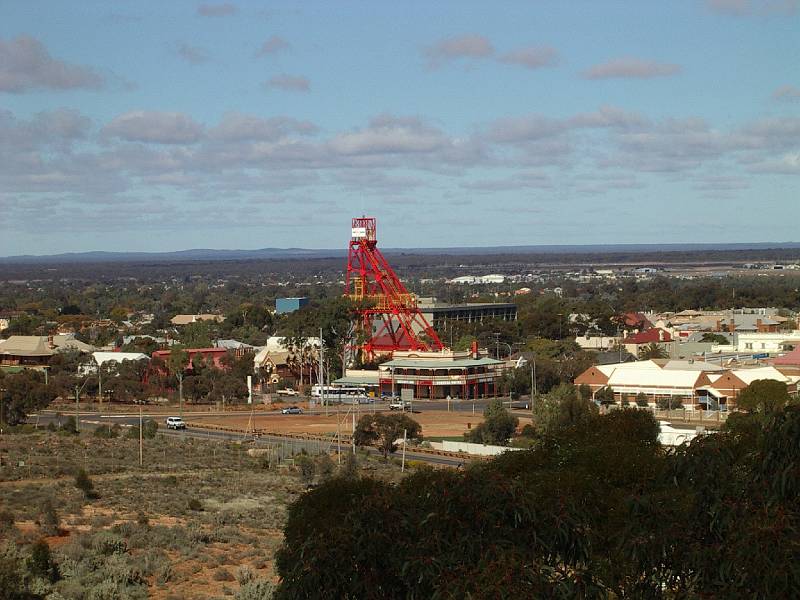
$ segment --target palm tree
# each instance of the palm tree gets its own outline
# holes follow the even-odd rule
[[[657,359],[668,358],[668,355],[665,349],[657,343],[653,342],[644,347],[639,350],[638,357],[640,360]]]

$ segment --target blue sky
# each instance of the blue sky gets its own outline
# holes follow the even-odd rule
[[[708,0],[661,2],[274,2],[8,2],[0,5],[0,255],[93,250],[168,250],[190,248],[345,247],[352,215],[378,216],[380,245],[393,247],[543,244],[800,241],[800,0]]]

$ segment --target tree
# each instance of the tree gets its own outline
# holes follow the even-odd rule
[[[560,384],[537,402],[534,406],[534,421],[538,429],[546,435],[556,435],[561,431],[584,424],[598,414],[597,406],[590,400],[585,400],[580,398],[574,385],[570,384]]]
[[[771,414],[783,408],[790,402],[791,398],[789,394],[785,383],[777,380],[762,379],[753,381],[743,390],[739,394],[736,399],[737,407],[750,413],[757,413],[765,415]]]
[[[701,337],[700,342],[707,343],[711,343],[719,345],[726,345],[730,343],[728,339],[725,336],[715,333],[708,332],[703,334],[702,339]]]
[[[644,347],[639,349],[638,358],[639,360],[658,359],[668,358],[668,354],[664,348],[664,347],[655,342],[653,342]]]
[[[91,499],[96,496],[93,483],[85,470],[80,468],[75,477],[75,485],[84,495],[85,499]]]
[[[639,392],[636,396],[636,402],[637,406],[641,407],[645,407],[649,406],[649,402],[647,394],[643,392]]]
[[[44,376],[36,371],[26,370],[19,373],[8,374],[3,377],[0,393],[2,397],[2,420],[9,425],[16,425],[25,421],[29,413],[45,408],[55,399],[56,395],[51,387],[44,383]]]
[[[605,386],[597,391],[595,394],[595,399],[599,402],[604,405],[615,404],[615,398],[613,389],[609,386]]]
[[[422,426],[406,414],[379,414],[368,414],[361,417],[357,423],[353,439],[356,445],[369,445],[375,443],[385,458],[397,450],[396,440],[402,438],[405,430],[407,439],[422,440]]]
[[[501,399],[495,399],[488,405],[484,411],[484,421],[470,431],[465,434],[466,439],[472,442],[493,445],[506,445],[509,439],[514,433],[519,422],[518,418],[512,415],[503,405]]]

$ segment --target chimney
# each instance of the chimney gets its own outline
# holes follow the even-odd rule
[[[735,321],[732,316],[728,325],[728,329],[729,333],[735,333]]]
[[[48,346],[50,349],[54,349],[55,347],[53,334],[49,334],[48,337]]]
[[[719,318],[718,320],[717,318],[715,326],[715,331],[718,332],[722,331],[722,322]]]
[[[763,323],[762,319],[758,318],[756,321],[756,325],[758,333],[759,332],[763,332],[764,330]]]
[[[664,330],[660,329],[659,328],[658,333],[659,341],[662,342],[664,341]]]
[[[471,354],[473,359],[477,359],[478,357],[478,344],[477,340],[473,340],[471,344]]]

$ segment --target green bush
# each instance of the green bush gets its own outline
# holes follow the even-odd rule
[[[96,427],[93,432],[93,436],[97,438],[104,439],[113,439],[117,437],[119,433],[119,425],[115,424],[113,427],[106,425],[101,425]]]
[[[662,410],[678,410],[683,408],[682,399],[679,397],[673,397],[671,398],[659,398],[656,403],[657,407]]]
[[[203,506],[201,501],[193,497],[188,500],[188,509],[194,511],[203,511]]]
[[[96,498],[96,494],[94,491],[94,485],[86,471],[82,468],[76,473],[75,480],[75,484],[76,488],[83,492],[85,498],[88,499]]]
[[[52,501],[53,500],[48,497],[41,501],[36,522],[39,526],[44,534],[50,536],[57,535],[59,531],[60,520]]]
[[[68,416],[61,427],[61,431],[68,434],[77,435],[78,433],[77,425],[76,420],[74,416]]]
[[[155,437],[158,429],[158,423],[152,419],[144,419],[142,426],[142,437],[145,439],[151,439]],[[139,439],[139,428],[138,424],[129,428],[125,436],[130,439]]]

